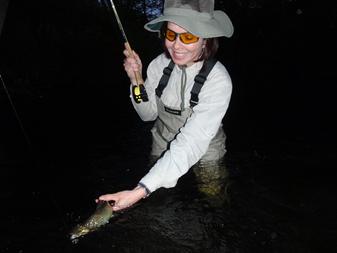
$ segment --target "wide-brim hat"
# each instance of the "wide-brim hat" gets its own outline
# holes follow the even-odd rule
[[[144,28],[149,31],[154,32],[159,32],[164,21],[172,22],[183,28],[189,32],[193,34],[202,38],[224,37],[231,37],[234,31],[233,25],[230,19],[226,13],[222,11],[218,10],[213,10],[214,6],[214,1],[208,1],[208,2],[210,10],[206,11],[193,9],[193,6],[183,4],[179,5],[175,0],[173,5],[171,0],[171,6],[174,7],[165,6],[164,9],[163,14],[157,18],[145,24]],[[203,0],[203,4],[207,1]],[[194,3],[199,1],[193,1]]]

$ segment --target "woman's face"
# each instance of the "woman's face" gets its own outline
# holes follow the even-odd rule
[[[200,38],[197,42],[189,44],[184,44],[180,39],[178,35],[175,40],[171,42],[167,39],[165,39],[165,45],[171,57],[175,64],[180,65],[185,65],[189,66],[193,64],[200,56],[205,43],[204,39]],[[169,29],[177,33],[182,33],[189,32],[172,22],[168,22],[167,27]]]

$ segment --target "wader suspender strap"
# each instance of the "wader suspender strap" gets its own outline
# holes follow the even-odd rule
[[[204,83],[207,79],[208,74],[209,74],[216,63],[218,61],[215,59],[210,59],[205,61],[199,73],[198,74],[194,79],[195,82],[191,92],[190,106],[192,107],[196,105],[197,104],[199,100],[198,96],[201,89]],[[167,85],[172,71],[175,65],[173,61],[171,60],[168,66],[164,68],[163,73],[163,74],[156,89],[156,95],[160,98],[162,94],[163,91]]]
[[[161,96],[163,91],[167,85],[172,71],[175,65],[173,61],[171,60],[168,66],[164,68],[162,77],[161,78],[159,82],[158,86],[155,91],[157,96],[160,98]]]
[[[199,98],[198,96],[202,87],[207,79],[208,74],[209,74],[216,63],[218,61],[217,60],[213,58],[205,61],[200,71],[196,76],[194,79],[195,82],[193,87],[191,91],[190,107],[192,108],[196,105],[198,104]]]

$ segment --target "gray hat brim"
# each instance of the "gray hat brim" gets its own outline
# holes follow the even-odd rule
[[[202,13],[189,9],[172,8],[168,8],[164,10],[163,15],[145,24],[144,28],[149,31],[154,32],[159,32],[164,21],[172,22],[180,26],[189,32],[193,34],[202,38],[209,38],[220,37],[224,36],[229,38],[233,35],[234,29],[233,25],[229,17],[223,11],[215,10],[212,16],[208,13]]]

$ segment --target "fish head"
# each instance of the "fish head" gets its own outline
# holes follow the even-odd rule
[[[73,240],[78,238],[90,232],[90,229],[84,226],[80,225],[76,226],[71,232],[70,235],[70,239]]]

